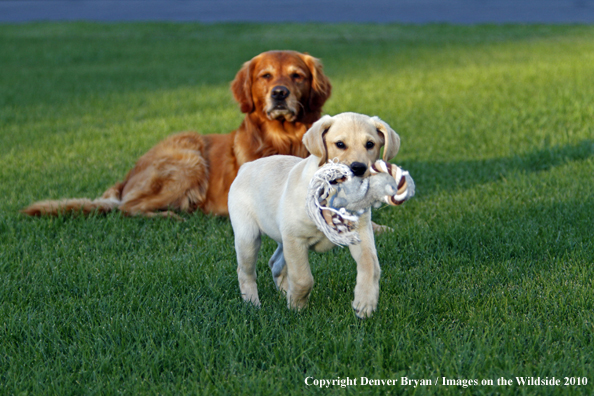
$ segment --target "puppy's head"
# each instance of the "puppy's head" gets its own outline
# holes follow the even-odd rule
[[[303,138],[304,144],[310,153],[320,159],[319,165],[321,166],[329,160],[337,159],[339,163],[347,164],[356,176],[368,176],[370,167],[380,156],[380,149],[384,147],[382,159],[388,161],[397,155],[400,145],[400,139],[397,133],[387,124],[377,117],[371,117],[355,113],[343,113],[335,116],[326,115],[312,125]]]
[[[270,51],[262,53],[244,64],[236,76],[231,86],[235,98],[240,104],[242,112],[247,113],[255,112],[270,120],[285,120],[291,122],[299,121],[308,122],[319,118],[322,106],[331,94],[331,85],[328,79],[324,74],[319,60],[309,55],[293,51]]]

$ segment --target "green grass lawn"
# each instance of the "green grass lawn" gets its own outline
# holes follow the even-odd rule
[[[0,26],[0,394],[345,394],[594,394],[594,26],[230,25],[162,24],[28,24]],[[376,210],[374,221],[394,227],[396,232],[376,237],[382,273],[379,309],[372,319],[359,321],[350,308],[357,270],[347,248],[310,256],[315,284],[308,309],[289,312],[284,298],[275,289],[266,263],[276,245],[266,239],[258,266],[261,310],[243,303],[238,290],[232,228],[227,219],[194,214],[184,222],[122,217],[117,213],[89,218],[25,218],[17,210],[38,199],[97,196],[125,175],[140,155],[172,132],[224,133],[236,129],[242,118],[228,86],[242,63],[263,50],[294,49],[322,58],[334,88],[324,113],[351,111],[380,116],[399,132],[403,146],[394,162],[409,170],[417,185],[417,197],[400,207]],[[306,387],[306,377],[319,379],[358,378],[358,386]],[[517,386],[515,377],[560,378],[561,386]],[[395,386],[360,385],[361,377],[399,380]],[[401,385],[401,378],[432,380],[432,386]],[[587,378],[588,385],[564,386],[565,377]],[[463,379],[477,380],[480,385],[454,385]],[[514,380],[514,385],[496,385],[500,377]]]

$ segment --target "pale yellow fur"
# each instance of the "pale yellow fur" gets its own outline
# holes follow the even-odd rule
[[[308,260],[308,249],[323,252],[335,247],[306,215],[305,204],[308,185],[313,175],[327,159],[335,159],[348,165],[354,162],[365,163],[368,167],[380,157],[380,147],[385,146],[383,159],[388,160],[395,156],[400,146],[400,138],[389,126],[378,118],[354,113],[343,113],[333,117],[325,116],[314,124],[302,139],[312,155],[305,159],[289,156],[274,156],[261,159],[243,165],[231,187],[229,197],[229,212],[235,235],[235,245],[238,262],[238,276],[241,293],[245,300],[260,306],[257,288],[255,267],[262,234],[268,235],[278,243],[279,247],[269,262],[275,283],[279,289],[286,293],[289,307],[300,309],[305,306],[314,283]],[[357,264],[357,278],[352,305],[359,317],[369,317],[378,308],[380,268],[375,245],[370,210],[360,218],[358,231],[362,242],[348,247]],[[372,149],[365,145],[369,142],[375,143]],[[338,141],[343,143],[346,149],[339,148]]]

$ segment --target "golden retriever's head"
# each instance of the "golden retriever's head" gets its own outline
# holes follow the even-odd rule
[[[304,144],[310,153],[320,159],[319,165],[321,166],[329,160],[336,160],[340,163],[348,165],[356,176],[368,176],[370,167],[380,156],[380,148],[384,147],[382,160],[388,161],[396,156],[400,147],[400,139],[397,133],[387,124],[377,117],[372,117],[355,113],[342,113],[335,116],[325,116],[313,124],[303,137]]]
[[[242,113],[255,113],[269,120],[285,120],[289,122],[301,121],[307,123],[312,123],[319,118],[322,106],[331,94],[331,85],[328,79],[324,74],[319,60],[309,55],[293,51],[271,51],[260,54],[244,64],[236,76],[231,86],[235,99],[240,103]]]

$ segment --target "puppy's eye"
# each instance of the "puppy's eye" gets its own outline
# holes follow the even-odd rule
[[[336,147],[343,150],[346,149],[346,145],[341,141],[339,141],[335,143]]]
[[[291,77],[294,80],[298,80],[302,79],[302,76],[298,73],[293,73],[292,72]]]
[[[266,73],[261,76],[261,77],[267,80],[273,77],[272,76],[270,73]]]
[[[367,149],[371,149],[375,147],[375,143],[371,141],[368,141],[365,146]]]

